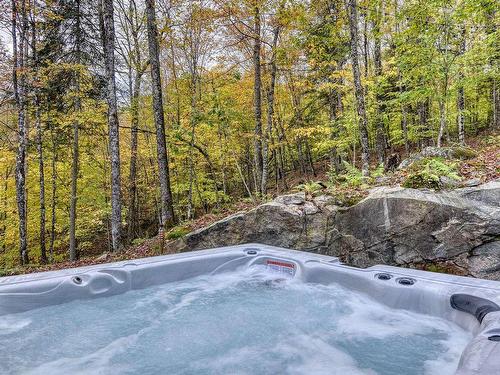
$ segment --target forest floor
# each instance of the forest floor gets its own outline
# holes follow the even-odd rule
[[[84,257],[74,262],[64,262],[42,265],[32,265],[5,270],[1,270],[2,276],[62,269],[133,259],[172,253],[170,242],[190,232],[211,224],[237,212],[246,211],[251,209],[278,195],[304,190],[313,189],[315,193],[322,193],[331,194],[337,197],[347,205],[354,204],[367,195],[370,189],[377,186],[397,186],[403,184],[411,169],[398,170],[386,173],[378,173],[377,177],[372,178],[369,183],[352,183],[357,177],[351,174],[341,179],[332,181],[328,176],[328,160],[315,164],[315,174],[311,173],[305,176],[300,173],[294,173],[287,176],[287,184],[290,188],[277,191],[265,200],[253,201],[247,198],[228,205],[214,213],[205,214],[194,220],[181,224],[165,233],[164,246],[160,246],[160,240],[158,236],[148,239],[141,240],[118,253],[106,253],[99,255]],[[449,161],[462,181],[474,181],[483,183],[500,178],[500,132],[493,132],[489,132],[467,139],[468,147],[475,151],[475,156],[465,160],[457,159]],[[377,166],[373,166],[374,171]]]

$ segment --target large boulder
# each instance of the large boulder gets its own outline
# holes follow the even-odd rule
[[[238,213],[228,217],[209,226],[190,233],[173,245],[177,250],[184,251],[252,242],[256,242],[297,249],[313,251],[325,243],[325,239],[329,208],[328,197],[319,197],[313,201],[307,200],[304,193],[280,196],[273,201],[261,205],[256,208],[245,213]]]
[[[179,251],[184,251],[252,242],[256,242],[336,256],[346,263],[354,266],[365,267],[380,263],[394,265],[414,267],[445,262],[469,275],[500,280],[500,181],[494,181],[483,185],[446,192],[436,192],[395,187],[381,187],[372,190],[366,199],[351,207],[345,208],[336,207],[334,199],[325,195],[310,200],[302,193],[283,196],[245,213],[239,213],[189,234],[174,245]]]
[[[436,157],[446,159],[468,159],[473,157],[477,154],[473,149],[466,147],[462,146],[444,147],[439,147],[427,146],[420,152],[412,155],[406,159],[405,159],[399,164],[398,169],[406,169],[414,163],[422,159]]]
[[[462,197],[488,205],[493,206],[500,207],[500,180],[495,180],[476,187],[468,187],[460,189],[455,190],[455,193]]]
[[[368,197],[356,205],[344,210],[339,210],[333,221],[324,252],[341,257],[348,263],[363,267],[379,263],[411,266],[446,261],[452,261],[460,268],[475,276],[499,278],[500,250],[499,246],[500,228],[500,209],[492,204],[490,200],[492,196],[500,191],[500,182],[485,186],[481,186],[474,189],[440,193],[410,189],[385,187],[374,189]]]

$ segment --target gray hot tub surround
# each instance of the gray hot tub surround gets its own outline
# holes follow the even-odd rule
[[[500,374],[500,282],[462,277],[388,266],[375,266],[365,269],[354,268],[341,264],[337,258],[258,244],[246,244],[235,246],[127,261],[49,272],[0,278],[0,315],[21,312],[41,307],[68,302],[77,299],[89,299],[114,295],[159,284],[182,280],[201,275],[225,272],[257,264],[263,264],[306,282],[327,284],[335,282],[358,292],[365,293],[392,308],[403,309],[447,319],[470,331],[474,336],[462,354],[456,374]]]

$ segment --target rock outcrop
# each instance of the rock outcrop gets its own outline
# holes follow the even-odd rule
[[[363,268],[379,263],[402,266],[414,266],[446,264],[461,273],[473,276],[500,280],[500,180],[481,185],[445,192],[438,192],[392,187],[381,187],[373,189],[368,197],[352,207],[344,208],[336,206],[333,198],[324,195],[307,200],[304,193],[281,196],[250,211],[233,215],[211,225],[189,234],[175,243],[177,250],[184,251],[251,242],[257,242],[340,257],[345,263]]]
[[[468,159],[474,157],[476,154],[474,150],[467,147],[462,146],[446,147],[437,147],[429,146],[424,148],[421,152],[411,155],[409,158],[405,159],[399,164],[398,169],[406,169],[414,163],[418,161],[426,158],[437,157],[445,159]]]

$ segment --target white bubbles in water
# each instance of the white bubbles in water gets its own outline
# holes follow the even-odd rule
[[[0,336],[5,335],[9,335],[16,332],[20,331],[27,327],[31,324],[31,320],[26,318],[21,318],[15,315],[0,317]]]
[[[27,374],[151,374],[219,374],[362,375],[440,375],[453,374],[462,351],[470,338],[469,334],[451,323],[435,318],[400,310],[393,310],[361,294],[357,294],[336,284],[326,285],[306,284],[259,268],[196,278],[91,301],[78,301],[0,318],[0,365],[0,373]]]

